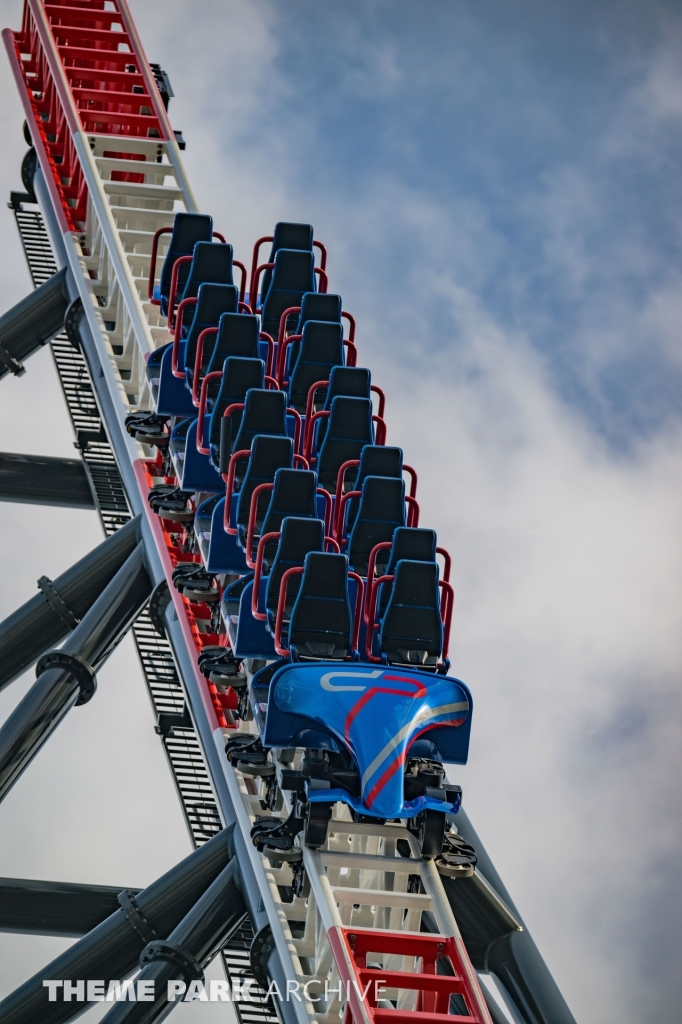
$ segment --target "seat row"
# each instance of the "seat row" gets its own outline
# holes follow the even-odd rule
[[[435,532],[420,527],[416,471],[403,463],[403,450],[386,445],[385,398],[366,368],[358,367],[354,318],[343,310],[341,297],[327,292],[326,251],[309,225],[282,223],[254,246],[250,276],[206,215],[177,214],[173,228],[156,233],[151,260],[148,298],[166,318],[174,340],[149,356],[147,374],[155,411],[130,417],[128,427],[133,436],[158,448],[158,472],[164,480],[150,491],[150,503],[174,536],[180,560],[175,583],[196,608],[210,607],[212,637],[231,646],[235,658],[382,662],[447,673],[447,650],[453,606],[449,555],[437,545]],[[156,266],[163,233],[172,235],[157,284]],[[258,264],[261,246],[272,243],[268,263]],[[235,267],[241,272],[239,288],[233,280]],[[443,579],[437,559],[444,559]]]

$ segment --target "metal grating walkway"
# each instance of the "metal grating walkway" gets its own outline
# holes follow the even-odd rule
[[[194,846],[199,846],[218,832],[222,826],[201,747],[186,710],[183,691],[169,643],[157,633],[145,608],[133,628],[134,638],[160,735]],[[87,365],[82,354],[72,346],[65,333],[61,333],[50,344],[79,449],[91,481],[104,531],[108,537],[131,518],[120,474],[101,419]],[[25,202],[11,202],[34,286],[38,287],[58,271],[39,208],[26,209]],[[222,953],[227,978],[254,979],[248,955],[254,932],[246,918]],[[272,1001],[253,982],[253,1002],[233,1002],[240,1024],[278,1024],[279,1019]]]
[[[190,721],[186,716],[183,692],[169,643],[157,633],[146,609],[137,620],[133,632],[149,694],[193,842],[198,846],[220,830],[221,824],[201,749]],[[132,517],[112,449],[106,439],[87,365],[82,354],[73,347],[65,333],[61,333],[50,345],[77,441],[90,478],[105,532],[108,537]],[[38,286],[58,270],[39,209],[26,210],[24,202],[14,211],[34,285]]]

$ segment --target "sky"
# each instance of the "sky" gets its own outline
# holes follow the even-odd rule
[[[682,4],[655,0],[485,0],[329,0],[324,5],[307,0],[132,0],[131,6],[150,60],[162,62],[174,86],[170,120],[187,138],[186,166],[200,203],[248,265],[253,241],[280,220],[308,220],[329,250],[330,287],[357,318],[360,359],[387,394],[388,438],[418,470],[422,525],[434,526],[452,556],[456,598],[451,671],[471,687],[475,703],[470,763],[450,774],[463,785],[465,805],[580,1024],[677,1023],[681,996],[682,895],[678,870],[682,822],[679,789],[682,692],[680,685],[682,418],[681,311]],[[70,715],[0,808],[0,874],[142,886],[182,857],[190,848],[129,643],[104,667],[96,700]],[[100,539],[94,513],[0,505],[0,615],[34,594],[38,575],[57,575]],[[1,381],[0,446],[2,450],[71,455],[72,437],[47,351],[32,358],[24,378]],[[6,64],[0,61],[0,188],[19,188],[22,117]],[[0,936],[0,992],[8,991],[66,944],[55,940]],[[0,311],[21,298],[30,287],[10,211],[0,212]],[[219,1007],[180,1007],[174,1020],[218,1020]],[[6,715],[30,682],[30,675],[0,695],[0,715]],[[3,25],[20,25],[18,0],[0,0]]]

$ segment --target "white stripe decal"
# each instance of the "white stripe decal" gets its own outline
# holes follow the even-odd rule
[[[352,686],[354,685],[342,686],[332,685],[331,680],[335,678],[355,678],[376,679],[384,673],[384,669],[379,669],[369,672],[330,672],[323,675],[320,680],[321,687],[325,690],[333,692],[363,691],[367,689],[367,685]]]
[[[468,701],[463,701],[434,708],[422,707],[415,717],[396,734],[385,746],[364,772],[362,780],[362,788],[363,792],[369,780],[381,764],[402,742],[405,737],[420,723],[430,718],[434,718],[457,711],[469,711]]]

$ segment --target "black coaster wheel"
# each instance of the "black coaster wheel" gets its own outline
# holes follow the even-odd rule
[[[456,833],[448,831],[445,836],[442,853],[435,862],[438,872],[445,877],[458,878],[465,878],[473,875],[477,860],[475,849]]]
[[[225,749],[228,762],[232,763],[236,765],[238,761],[246,759],[253,761],[253,763],[265,763],[267,756],[267,752],[262,746],[259,737],[248,734],[237,734],[227,741]]]
[[[165,450],[169,446],[170,434],[164,429],[169,421],[167,417],[162,417],[150,412],[138,412],[126,416],[125,426],[130,435],[142,443]]]
[[[220,591],[214,584],[214,576],[206,571],[203,566],[196,563],[181,563],[174,572],[172,577],[174,585],[179,592],[189,600],[196,603],[214,603],[220,599]]]
[[[304,823],[301,816],[298,801],[295,801],[293,809],[287,819],[265,817],[257,819],[250,832],[251,838],[254,844],[261,853],[268,847],[269,856],[278,854],[282,855],[295,850],[294,840],[304,827]],[[294,855],[295,861],[299,859],[298,853]],[[279,859],[285,859],[281,855]]]
[[[210,681],[218,685],[231,686],[238,690],[243,689],[247,684],[247,678],[241,669],[241,664],[230,648],[219,646],[210,645],[203,648],[199,656],[199,666],[204,675],[208,677]]]
[[[193,496],[190,492],[183,492],[180,487],[172,484],[160,484],[150,490],[148,496],[148,502],[153,511],[162,518],[177,522],[188,523],[194,520],[195,510],[187,505]]]

